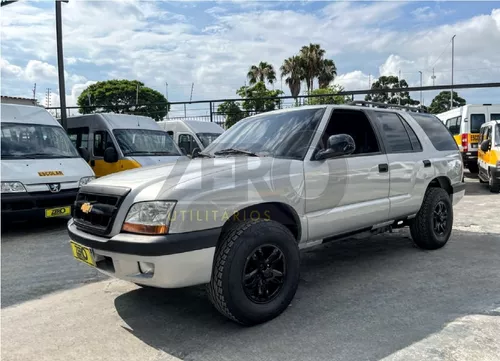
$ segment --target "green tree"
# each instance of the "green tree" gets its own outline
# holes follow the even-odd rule
[[[450,110],[451,91],[442,91],[433,99],[429,108],[429,112],[433,114],[438,114]],[[466,104],[466,100],[462,98],[454,90],[453,95],[453,108],[462,106]]]
[[[251,86],[259,82],[263,82],[268,81],[271,85],[276,79],[276,73],[273,66],[266,62],[261,62],[257,65],[252,65],[247,73],[247,77]]]
[[[258,113],[263,112],[274,110],[281,107],[281,101],[278,97],[284,93],[280,90],[270,90],[266,88],[264,82],[258,81],[255,85],[251,86],[244,86],[237,90],[237,94],[241,97],[245,99],[242,103],[242,107],[245,111]],[[270,99],[262,99],[264,98],[272,98]]]
[[[322,88],[311,91],[311,95],[323,95],[325,96],[318,97],[308,98],[305,103],[307,105],[315,105],[338,104],[345,104],[351,101],[350,96],[336,95],[338,93],[344,91],[344,88],[341,86],[336,84],[326,88]]]
[[[321,48],[320,44],[312,44],[312,43],[307,46],[303,46],[300,51],[299,55],[302,59],[303,63],[304,74],[304,78],[306,82],[306,86],[309,94],[313,87],[314,79],[318,76],[323,65],[325,50]]]
[[[337,75],[337,71],[336,66],[333,60],[329,59],[325,59],[321,62],[318,77],[319,88],[322,89],[328,88],[328,87],[333,80],[334,80]]]
[[[292,96],[294,97],[297,103],[297,98],[300,93],[301,86],[301,82],[304,76],[304,70],[302,64],[302,59],[298,56],[294,56],[287,59],[285,59],[283,64],[280,68],[282,78],[286,76],[285,81],[289,88]]]
[[[125,114],[132,114],[148,116],[158,121],[165,117],[170,109],[167,99],[159,92],[150,88],[145,87],[143,83],[135,80],[109,80],[95,83],[87,87],[78,98],[77,102],[80,114],[86,114],[100,112],[111,112]],[[138,103],[141,106],[136,107],[137,87],[139,87],[138,96]]]
[[[237,123],[237,122],[245,117],[244,113],[236,102],[232,101],[226,101],[218,106],[217,111],[218,112],[226,116],[225,125],[226,129],[228,129],[233,125]]]
[[[417,105],[421,102],[411,99],[409,92],[405,91],[400,93],[394,92],[368,94],[365,96],[365,100],[368,101],[398,105],[396,104],[405,105]],[[403,79],[399,80],[398,76],[381,76],[377,81],[373,83],[371,89],[385,89],[404,88],[408,88],[408,83]]]

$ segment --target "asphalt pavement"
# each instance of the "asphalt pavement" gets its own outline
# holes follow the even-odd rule
[[[72,259],[63,220],[41,229],[19,228],[2,232],[2,360],[149,360],[156,361],[179,360],[373,360],[466,360],[497,361],[500,349],[500,224],[493,219],[500,206],[500,194],[492,194],[473,177],[468,176],[466,196],[455,208],[455,227],[449,243],[438,251],[423,251],[414,246],[406,229],[368,239],[336,242],[303,252],[299,289],[291,305],[282,315],[268,323],[249,328],[239,326],[221,316],[210,304],[202,287],[168,290],[143,289],[131,284],[98,275],[94,270]]]

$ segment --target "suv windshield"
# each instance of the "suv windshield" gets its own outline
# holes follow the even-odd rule
[[[222,134],[220,133],[197,133],[198,138],[199,138],[202,143],[204,147],[207,147],[209,145]]]
[[[165,132],[160,130],[132,129],[115,129],[113,132],[121,149],[125,156],[130,155],[165,155],[178,156],[182,154],[175,145],[172,138]]]
[[[204,153],[213,155],[218,152],[228,149],[250,152],[260,156],[269,156],[279,158],[303,159],[307,151],[315,131],[325,111],[325,107],[319,108],[311,108],[288,111],[270,114],[266,113],[246,119],[241,120],[221,135],[211,144],[205,149]],[[242,152],[229,152],[228,154],[245,154]],[[217,154],[223,154],[223,152]]]
[[[1,123],[1,159],[37,159],[60,158],[75,158],[80,157],[76,149],[71,142],[68,136],[62,128],[58,126],[35,124]]]

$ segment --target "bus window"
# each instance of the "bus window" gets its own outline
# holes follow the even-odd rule
[[[485,114],[471,114],[470,117],[471,124],[470,129],[470,133],[479,133],[481,125],[485,122],[486,119]]]

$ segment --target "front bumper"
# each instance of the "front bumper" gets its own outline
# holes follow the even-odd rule
[[[72,207],[79,189],[71,189],[69,190],[63,190],[58,193],[42,192],[2,194],[1,199],[1,212],[2,220],[8,221],[13,220],[19,220],[39,218],[45,218],[45,211],[48,209],[54,209],[66,207]],[[57,215],[59,216],[72,216],[70,211],[67,215],[66,212]]]
[[[68,232],[71,240],[87,247],[91,248],[96,262],[96,266],[99,271],[109,276],[139,284],[162,288],[178,288],[207,283],[210,281],[215,248],[222,229],[218,228],[201,231],[177,234],[170,234],[162,236],[149,236],[121,233],[111,238],[102,237],[89,234],[78,229],[72,219],[68,223]],[[154,274],[142,274],[138,262],[154,263]]]

